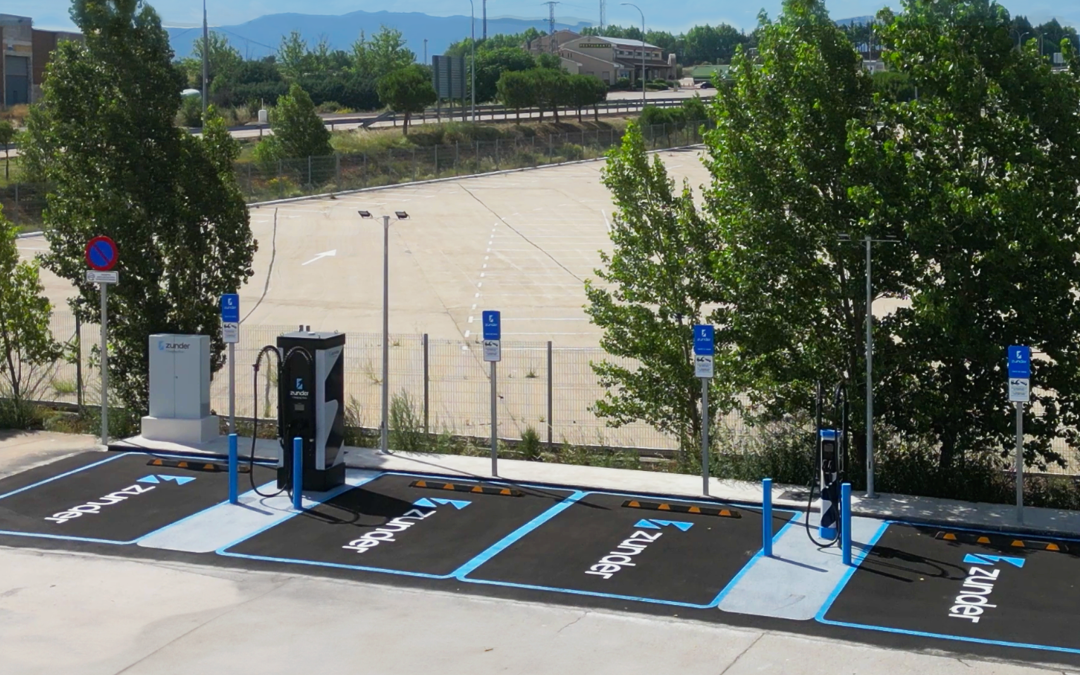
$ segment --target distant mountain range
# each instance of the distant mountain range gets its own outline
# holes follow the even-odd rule
[[[271,14],[237,25],[215,27],[211,29],[224,35],[248,59],[274,54],[283,38],[296,29],[311,46],[324,36],[333,48],[348,50],[362,31],[369,37],[383,26],[399,29],[413,52],[422,60],[424,53],[424,40],[428,39],[427,52],[429,56],[443,53],[450,44],[470,36],[470,16],[432,16],[421,13],[375,12],[357,11],[343,15]],[[520,33],[531,27],[545,32],[550,28],[546,19],[495,18],[488,16],[488,35]],[[194,41],[201,36],[201,28],[167,28],[176,57],[186,57],[192,53]],[[572,23],[558,21],[555,28],[579,31],[593,23],[571,18]],[[477,15],[475,27],[476,37],[480,39],[482,32],[481,16]]]

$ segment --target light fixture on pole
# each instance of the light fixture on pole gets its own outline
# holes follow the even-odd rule
[[[873,298],[872,293],[872,266],[871,249],[873,243],[896,244],[901,243],[894,237],[887,237],[883,239],[873,239],[868,233],[861,242],[865,244],[866,264],[866,337],[865,342],[866,370],[866,448],[867,498],[876,498],[874,483],[875,468],[873,450],[873,410],[872,367],[873,354],[872,331],[873,316],[872,311]],[[840,234],[839,241],[846,243],[860,243],[847,234]]]
[[[642,70],[641,74],[642,84],[642,94],[643,108],[646,103],[646,60],[645,37],[645,20],[643,12],[636,4],[623,2],[622,5],[633,7],[638,10],[642,21],[642,37],[641,41],[642,59]]]
[[[388,286],[389,282],[388,263],[388,246],[390,216],[382,215],[384,229],[383,266],[383,296],[382,369],[380,441],[380,453],[389,455],[388,438],[389,389],[388,382],[389,358],[389,341],[388,318],[389,314],[388,299]],[[370,211],[359,209],[358,214],[365,219],[369,219],[373,217]],[[410,218],[405,211],[396,211],[395,215],[397,219],[401,220]]]
[[[475,21],[474,0],[470,0],[471,16],[471,38],[470,47],[471,51],[470,78],[471,83],[470,88],[471,92],[471,116],[472,122],[476,123],[476,112],[475,107],[476,103],[475,96]]]

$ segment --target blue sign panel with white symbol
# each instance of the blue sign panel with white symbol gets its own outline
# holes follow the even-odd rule
[[[1008,347],[1008,378],[1014,378],[1029,379],[1031,375],[1031,352],[1030,347],[1026,346],[1013,345]]]
[[[714,355],[714,326],[710,325],[696,325],[693,327],[694,335],[694,354],[710,356]]]
[[[221,297],[221,313],[222,321],[226,323],[239,323],[239,303],[238,294],[223,294]]]
[[[484,340],[501,340],[501,315],[499,311],[483,311],[482,315],[483,337]]]

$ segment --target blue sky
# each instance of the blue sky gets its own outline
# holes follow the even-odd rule
[[[317,4],[295,0],[207,0],[211,25],[236,25],[266,14],[289,12],[336,15],[358,10],[371,11],[413,11],[440,16],[469,15],[469,0],[372,0],[362,3],[351,0],[322,0]],[[782,0],[686,0],[674,3],[669,0],[636,0],[645,14],[648,26],[678,32],[698,23],[725,23],[748,29],[756,25],[756,15],[762,8],[774,17],[778,12]],[[32,17],[40,28],[70,28],[72,24],[68,16],[69,1],[64,0],[4,0],[1,12]],[[1004,0],[1003,4],[1013,12],[1025,14],[1034,24],[1056,17],[1060,22],[1080,26],[1080,3],[1075,0]],[[193,26],[201,21],[201,0],[154,0],[149,3],[159,11],[168,26]],[[537,0],[488,0],[488,16],[509,16],[525,18],[546,17],[547,9]],[[872,14],[887,4],[897,8],[900,0],[826,0],[830,13],[837,19]],[[556,7],[557,17],[597,20],[599,1],[567,0]],[[620,6],[620,0],[608,0],[608,23],[638,24],[640,17],[633,8]],[[481,0],[476,0],[478,15]]]

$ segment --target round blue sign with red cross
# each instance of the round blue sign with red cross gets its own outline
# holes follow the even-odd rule
[[[88,242],[85,251],[85,259],[87,263],[93,270],[100,271],[108,271],[114,268],[118,260],[118,253],[117,246],[111,238],[104,236],[96,236]]]

